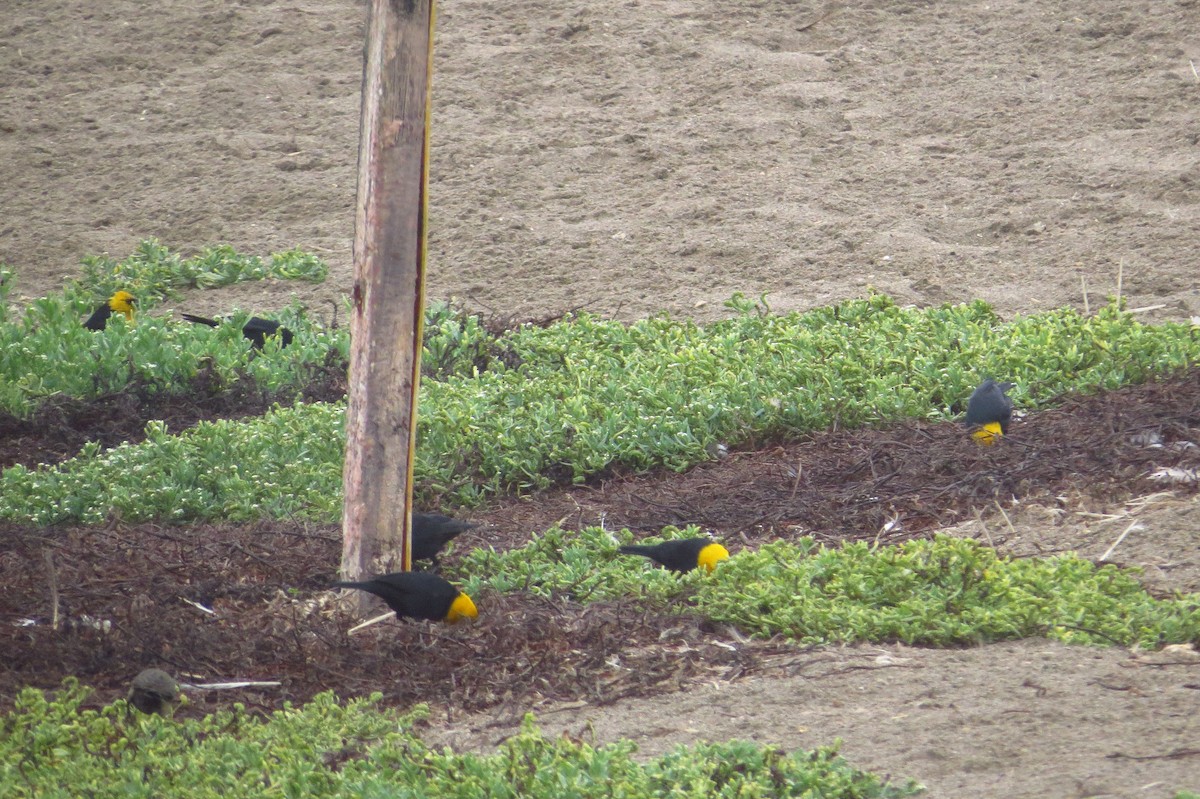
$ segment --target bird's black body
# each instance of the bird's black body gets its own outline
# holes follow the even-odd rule
[[[288,346],[293,340],[294,336],[291,330],[281,326],[279,322],[252,316],[247,321],[242,330],[243,336],[250,341],[253,349],[262,349],[268,336],[280,335],[280,348]],[[222,323],[217,320],[189,314],[183,312],[182,317],[187,321],[212,327],[217,327]]]
[[[112,314],[112,310],[107,301],[97,307],[88,319],[84,322],[83,326],[87,329],[95,331],[100,331],[105,329],[108,321]]]
[[[653,545],[625,545],[618,549],[623,554],[640,555],[651,559],[670,570],[681,573],[696,569],[700,564],[699,560],[701,552],[714,543],[710,538],[697,537],[695,538],[672,540]]]
[[[1003,434],[1007,434],[1012,411],[1012,400],[1004,393],[1013,387],[1013,383],[997,383],[993,378],[986,378],[972,394],[968,402],[965,423],[969,426],[979,426],[998,423]]]
[[[439,514],[412,512],[411,557],[413,561],[427,559],[437,562],[437,555],[448,542],[466,530],[474,528],[476,524],[455,519],[451,517]]]
[[[172,706],[179,698],[180,688],[174,679],[164,671],[152,667],[139,673],[132,682],[127,701],[143,713],[161,713]]]
[[[385,574],[363,582],[336,582],[333,587],[363,590],[380,597],[400,617],[406,617],[439,621],[446,620],[453,603],[460,595],[460,591],[443,578],[428,572],[409,571]]]

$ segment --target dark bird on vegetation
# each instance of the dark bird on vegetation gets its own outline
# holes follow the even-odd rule
[[[268,336],[280,335],[280,348],[288,346],[293,341],[294,335],[289,329],[281,326],[279,322],[258,317],[251,316],[242,329],[243,336],[251,342],[252,348],[257,349],[262,349]],[[183,312],[182,317],[187,321],[216,328],[220,325],[220,321]]]
[[[142,712],[150,714],[161,713],[165,710],[172,708],[179,698],[180,688],[177,682],[167,673],[157,668],[152,668],[141,671],[134,679],[127,698],[130,704]]]
[[[477,609],[470,597],[439,576],[427,572],[409,571],[384,574],[363,582],[336,582],[333,587],[362,590],[380,597],[396,614],[398,618],[406,617],[455,623],[465,618],[475,619],[477,615]]]
[[[986,378],[973,392],[968,402],[965,423],[971,430],[972,437],[982,445],[993,445],[999,438],[1007,433],[1012,411],[1012,401],[1005,393],[1016,384],[1008,382],[998,384],[993,378]]]
[[[132,321],[136,299],[132,294],[123,290],[114,293],[106,302],[99,305],[83,325],[87,329],[98,331],[105,329],[109,318],[115,313],[123,314],[127,320]]]
[[[698,537],[686,539],[673,540],[654,545],[625,545],[618,549],[623,554],[640,555],[651,559],[670,570],[681,573],[698,568],[703,568],[710,572],[716,567],[717,563],[728,558],[729,554],[725,547],[707,538]]]
[[[476,524],[459,520],[440,514],[412,512],[411,544],[411,560],[431,559],[435,566],[438,562],[438,554],[447,543],[463,532],[477,526]]]

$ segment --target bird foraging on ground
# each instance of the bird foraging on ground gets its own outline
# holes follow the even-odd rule
[[[109,318],[115,313],[123,314],[127,320],[132,321],[134,312],[134,306],[136,302],[135,296],[125,290],[118,290],[107,301],[98,306],[95,310],[83,324],[86,329],[98,331],[105,329]]]
[[[459,520],[440,514],[413,512],[411,534],[411,560],[430,559],[436,566],[438,562],[438,554],[445,545],[459,534],[478,525],[474,523]]]
[[[160,713],[173,707],[179,698],[180,686],[168,673],[156,668],[142,670],[133,680],[127,698],[130,704],[142,712],[150,714]]]
[[[719,561],[727,559],[729,554],[726,548],[708,538],[697,537],[693,538],[673,540],[654,545],[625,545],[618,549],[623,554],[640,555],[651,559],[670,570],[681,573],[701,567],[711,572]]]
[[[243,336],[251,342],[252,348],[257,349],[262,349],[268,336],[278,335],[280,339],[280,349],[288,346],[293,340],[294,336],[292,332],[276,321],[265,319],[251,315],[242,329]],[[187,321],[216,328],[222,323],[217,320],[186,313],[182,313],[182,318]]]
[[[452,624],[466,618],[473,619],[477,617],[477,609],[470,597],[439,576],[426,572],[409,571],[384,574],[363,582],[336,582],[333,587],[362,590],[380,597],[396,614],[398,618],[406,617],[446,622]]]
[[[982,445],[992,445],[1007,432],[1012,412],[1012,401],[1005,393],[1016,384],[1008,382],[998,384],[993,378],[986,378],[973,392],[968,402],[965,423],[971,430],[972,437]]]

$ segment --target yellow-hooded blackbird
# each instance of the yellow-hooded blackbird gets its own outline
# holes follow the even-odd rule
[[[164,709],[170,709],[179,698],[180,688],[177,682],[167,673],[157,668],[142,670],[133,680],[127,697],[130,704],[144,713],[162,713]]]
[[[440,514],[412,512],[411,557],[413,561],[425,559],[430,559],[437,565],[439,552],[448,542],[466,530],[474,528],[476,524],[459,520]]]
[[[136,299],[132,294],[123,290],[114,293],[106,302],[99,305],[91,315],[83,324],[85,328],[98,331],[106,328],[107,322],[113,313],[119,313],[124,315],[126,319],[132,321]]]
[[[973,392],[968,402],[965,423],[971,430],[972,437],[982,445],[992,445],[1003,435],[1007,434],[1008,425],[1012,411],[1012,400],[1004,393],[1014,386],[1013,382],[997,383],[993,378],[986,378]]]
[[[279,322],[258,317],[251,316],[242,329],[243,336],[251,342],[252,348],[257,349],[262,349],[268,336],[280,335],[280,348],[288,346],[293,340],[294,336],[291,330],[281,326]],[[183,312],[182,317],[187,321],[212,327],[219,327],[220,321]]]
[[[693,569],[702,567],[711,572],[718,562],[729,557],[726,547],[707,538],[698,537],[668,541],[654,545],[626,545],[619,548],[620,553],[645,556],[673,571],[682,573]]]
[[[400,618],[407,617],[455,623],[464,618],[476,619],[477,610],[471,599],[443,578],[427,572],[410,571],[384,574],[363,582],[336,582],[333,587],[350,588],[366,591],[380,597]]]

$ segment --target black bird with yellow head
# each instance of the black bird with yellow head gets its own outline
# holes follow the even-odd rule
[[[965,423],[970,430],[973,438],[982,445],[993,445],[1002,436],[1007,434],[1012,412],[1012,400],[1005,393],[1015,385],[1009,382],[997,383],[993,378],[986,378],[974,391],[968,401]]]
[[[92,314],[83,324],[86,329],[98,331],[105,329],[109,318],[115,313],[122,314],[127,320],[132,321],[136,302],[135,296],[125,290],[118,290],[107,301],[98,306]]]
[[[728,549],[705,536],[667,541],[654,545],[626,545],[619,548],[620,553],[644,556],[672,571],[682,573],[698,568],[702,568],[709,572],[713,571],[719,562],[729,557]]]
[[[408,571],[384,574],[362,582],[336,582],[333,587],[362,590],[380,597],[395,612],[397,617],[442,621],[453,624],[465,619],[477,618],[477,609],[470,597],[439,576],[428,572]]]

